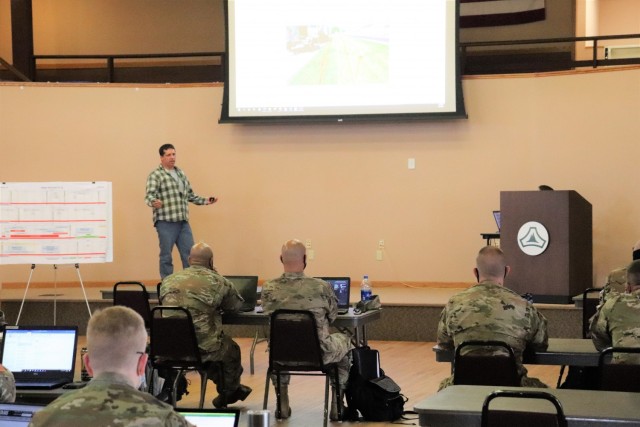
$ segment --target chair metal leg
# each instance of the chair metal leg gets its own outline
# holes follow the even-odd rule
[[[200,397],[199,404],[199,409],[203,409],[204,402],[206,391],[208,376],[207,370],[205,370],[199,371],[201,381]]]
[[[337,403],[337,412],[338,420],[343,421],[343,411],[344,409],[343,404],[343,400],[340,393],[341,387],[339,379],[339,371],[336,365],[332,371],[334,378],[334,383],[335,385],[334,390],[334,394],[333,398],[335,398]]]
[[[256,345],[258,342],[258,329],[256,328],[255,336],[254,337],[251,348],[250,353],[250,374],[253,375],[254,373],[254,354]]]
[[[326,375],[325,378],[325,386],[324,407],[324,427],[327,427],[328,423],[329,411],[329,389],[330,379],[328,375]]]
[[[267,369],[265,386],[265,390],[263,404],[263,409],[266,410],[268,405],[268,400],[270,384],[271,370]]]
[[[183,372],[182,370],[178,370],[175,378],[171,387],[170,403],[175,409],[177,406],[177,383]]]
[[[259,328],[256,328],[256,330],[252,344],[250,352],[250,374],[253,375],[255,371],[254,366],[255,366],[254,362],[254,358],[255,350],[257,344],[264,341],[268,341],[268,339],[266,338],[259,338]]]
[[[281,406],[281,383],[280,372],[276,372],[276,385],[275,389],[276,395],[276,406],[275,415],[276,419],[281,419],[282,417]]]

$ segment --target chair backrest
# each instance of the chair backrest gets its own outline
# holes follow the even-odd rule
[[[122,281],[116,283],[113,288],[113,305],[120,305],[129,307],[141,315],[144,320],[146,329],[150,328],[151,312],[148,293],[145,286],[141,282],[131,281]]]
[[[515,355],[512,348],[507,344],[501,341],[483,341],[471,340],[462,343],[455,349],[453,384],[478,385],[513,386],[521,386],[521,380],[518,371]],[[490,354],[492,350],[503,350],[508,355],[500,355]],[[476,347],[476,351],[463,355],[462,351],[465,349],[469,350],[473,347]]]
[[[507,427],[516,426],[523,427],[544,427],[549,426],[566,427],[567,423],[562,406],[558,399],[553,395],[547,392],[539,391],[506,391],[498,390],[490,394],[483,402],[481,424],[482,427]],[[490,410],[489,406],[490,402],[497,398],[543,399],[551,402],[555,408],[555,413],[512,410]]]
[[[281,309],[272,312],[270,325],[269,364],[270,369],[278,371],[325,371],[315,318],[311,312],[302,310],[291,310]]]
[[[598,372],[599,390],[635,392],[640,392],[640,356],[640,348],[618,347],[609,347],[601,352],[599,358]],[[614,353],[622,353],[630,355],[636,354],[636,360],[616,362],[616,360],[612,360]]]
[[[158,306],[153,308],[151,312],[150,347],[150,359],[153,365],[167,367],[185,369],[193,369],[202,364],[202,362],[192,318],[189,312],[186,308],[174,306]]]
[[[157,295],[158,303],[162,305],[161,290],[162,281],[159,281],[156,286],[157,290]]]
[[[599,293],[603,290],[600,288],[587,288],[583,293],[583,299],[582,326],[583,324],[582,337],[585,338],[589,338],[590,319],[596,312],[599,301],[599,298],[588,298],[588,295],[594,293]]]

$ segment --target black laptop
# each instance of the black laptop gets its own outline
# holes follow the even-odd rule
[[[249,312],[254,310],[257,304],[258,286],[258,276],[225,276],[228,280],[232,282],[239,294],[243,297],[244,301],[239,311],[244,312]]]
[[[0,427],[27,427],[35,413],[46,406],[46,404],[20,403],[0,403]]]
[[[191,409],[181,408],[176,410],[188,420],[192,424],[199,427],[239,427],[240,411],[241,410],[228,408],[224,409]]]
[[[337,298],[338,302],[338,314],[347,314],[349,309],[350,303],[350,277],[317,277],[327,282],[331,285],[331,286]]]
[[[12,372],[18,389],[53,389],[74,381],[74,377],[78,335],[78,328],[74,326],[48,326],[44,327],[32,326],[6,326],[2,343],[2,354],[1,363]]]

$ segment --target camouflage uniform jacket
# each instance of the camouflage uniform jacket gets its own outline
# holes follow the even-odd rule
[[[608,299],[618,294],[626,292],[627,274],[627,267],[623,267],[611,271],[607,277],[607,280],[600,294],[600,304],[604,304]]]
[[[164,278],[160,289],[163,305],[171,305],[183,307],[189,310],[193,320],[199,346],[203,354],[217,352],[220,348],[223,334],[222,325],[222,312],[235,312],[241,307],[243,300],[231,282],[215,271],[202,266],[191,266],[179,272],[170,275]]]
[[[320,279],[305,276],[304,273],[285,273],[279,277],[263,284],[261,296],[264,313],[269,314],[279,309],[307,310],[312,312],[315,318],[322,349],[324,363],[332,363],[339,362],[353,347],[349,336],[341,333],[330,334],[330,324],[337,318],[337,299],[329,284]]]
[[[10,371],[5,369],[4,371],[0,371],[0,402],[15,402],[16,393],[15,380],[13,375]]]
[[[540,350],[546,349],[548,345],[547,324],[546,318],[535,309],[533,305],[514,292],[496,283],[484,281],[469,288],[453,296],[447,304],[441,314],[437,332],[437,341],[439,346],[452,350],[464,341],[475,340],[496,340],[505,342],[512,347],[515,353],[520,372],[524,378],[527,372],[522,363],[522,356],[525,349]]]
[[[597,350],[600,351],[608,347],[640,347],[640,289],[630,293],[622,293],[608,299],[600,309],[598,318],[591,326],[591,336]],[[616,360],[630,359],[615,355]]]
[[[59,397],[45,408],[35,414],[29,426],[34,427],[48,426],[73,427],[105,427],[109,426],[128,427],[169,427],[192,426],[183,416],[175,412],[171,406],[158,400],[150,394],[136,390],[121,375],[114,373],[103,373],[90,381],[84,388],[66,393]]]

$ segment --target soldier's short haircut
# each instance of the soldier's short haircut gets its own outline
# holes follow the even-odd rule
[[[503,251],[499,248],[494,246],[485,246],[480,250],[476,259],[476,265],[481,276],[488,277],[504,277],[506,264]]]
[[[306,250],[304,244],[300,241],[296,239],[292,239],[284,243],[281,251],[281,255],[283,262],[289,262],[302,260],[305,254]]]
[[[160,156],[162,156],[164,155],[166,150],[170,149],[174,149],[175,151],[175,147],[171,144],[164,144],[159,148],[159,152]]]
[[[147,336],[144,321],[138,313],[128,307],[120,306],[112,306],[93,313],[87,327],[87,346],[92,365],[96,369],[103,370],[111,368],[125,367],[136,361],[139,356],[137,352],[145,350]]]
[[[627,268],[627,284],[634,286],[640,286],[640,260],[634,260]]]

